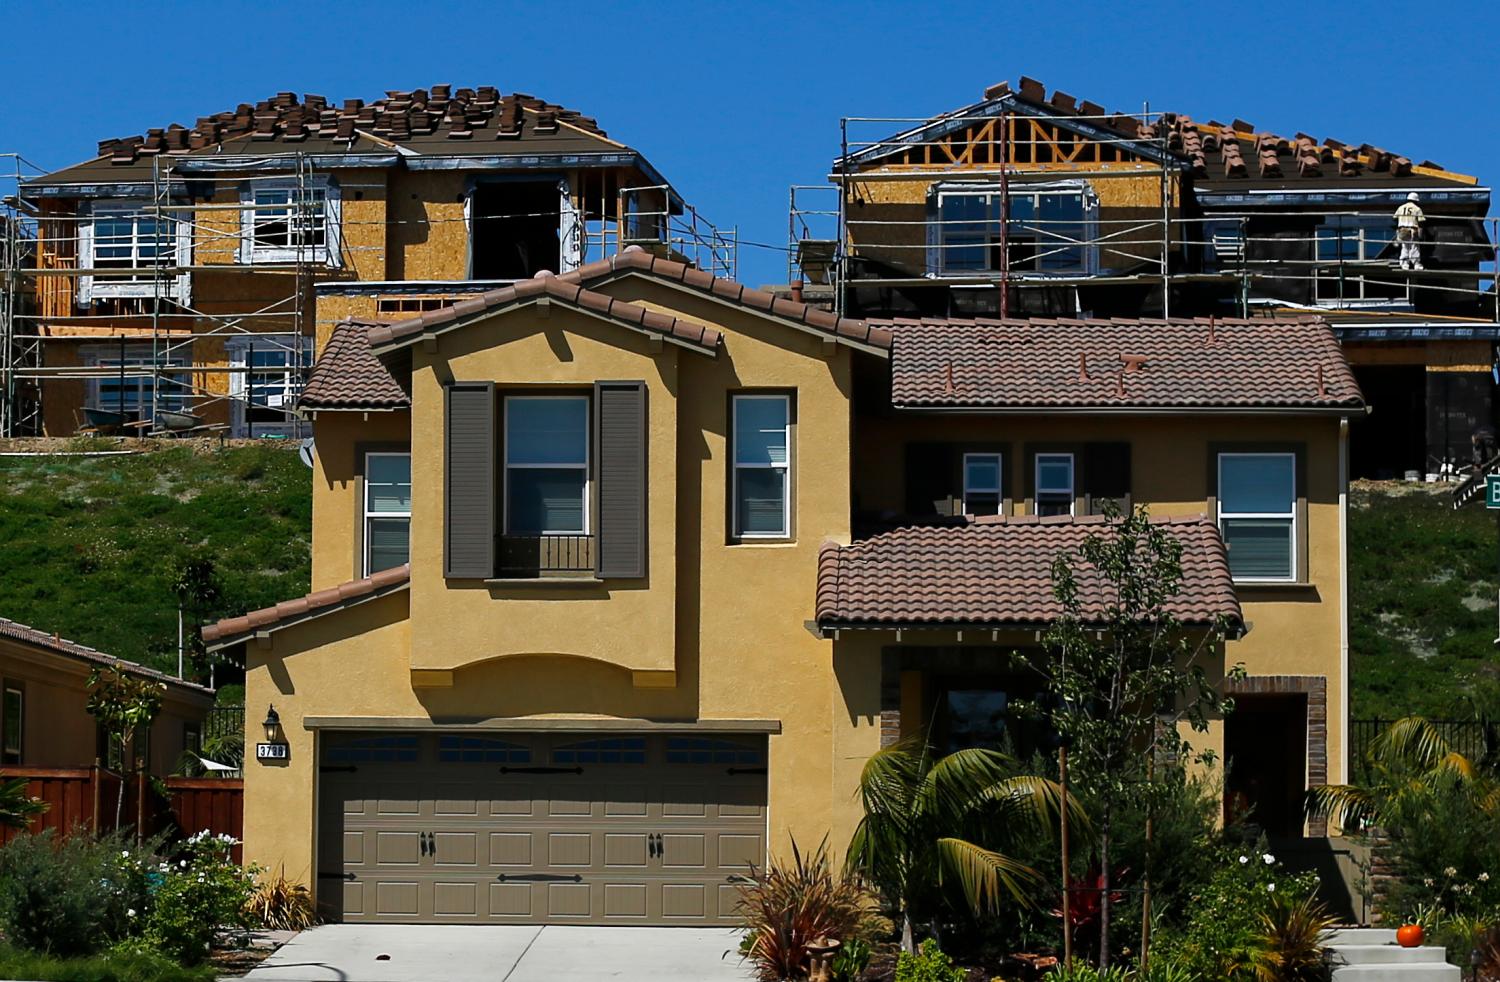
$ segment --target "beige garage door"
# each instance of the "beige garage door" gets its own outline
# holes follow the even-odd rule
[[[320,764],[319,879],[326,915],[351,922],[486,922],[722,925],[735,923],[736,880],[765,859],[766,741],[763,736],[523,734],[327,734]]]

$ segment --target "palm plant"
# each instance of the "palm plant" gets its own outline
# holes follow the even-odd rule
[[[45,802],[30,796],[28,792],[28,781],[24,777],[0,781],[0,827],[23,829],[27,827],[32,816],[46,810],[48,806]]]
[[[924,739],[910,738],[875,753],[862,770],[859,790],[865,813],[852,838],[847,857],[848,868],[871,880],[900,912],[903,950],[913,951],[912,913],[928,904],[946,888],[956,887],[973,913],[997,910],[1005,897],[1026,906],[1043,879],[1035,870],[995,849],[974,841],[974,836],[1016,826],[1049,830],[1063,798],[1057,783],[1035,776],[1014,774],[1012,758],[996,750],[971,748],[938,757]],[[1070,802],[1070,812],[1083,819],[1076,803]]]
[[[1326,977],[1327,969],[1324,955],[1326,935],[1337,921],[1314,897],[1309,896],[1294,902],[1278,898],[1273,901],[1269,911],[1262,915],[1262,930],[1256,947],[1250,955],[1249,966],[1257,982],[1316,982]]]
[[[1402,815],[1425,810],[1439,793],[1457,791],[1468,793],[1486,814],[1500,814],[1500,785],[1490,773],[1453,748],[1436,725],[1421,716],[1409,716],[1391,723],[1372,743],[1366,760],[1369,776],[1365,784],[1323,785],[1309,791],[1309,812],[1327,816],[1337,826],[1347,829],[1392,825]]]

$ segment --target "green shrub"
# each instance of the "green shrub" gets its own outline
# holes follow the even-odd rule
[[[750,882],[740,887],[739,914],[747,932],[739,952],[753,963],[758,977],[768,982],[797,977],[805,972],[808,945],[826,939],[848,940],[855,937],[874,905],[873,899],[859,882],[835,872],[824,842],[813,854],[803,854],[793,839],[791,861],[773,859],[764,871],[752,871]]]
[[[95,953],[136,931],[148,900],[147,872],[156,842],[148,843],[144,854],[117,834],[96,839],[80,834],[62,840],[49,831],[36,835],[22,835],[0,850],[0,926],[11,943],[23,949],[68,956]]]
[[[0,977],[11,979],[24,979],[36,982],[213,982],[218,973],[211,967],[182,968],[158,953],[148,951],[112,950],[99,955],[71,958],[25,951],[10,945],[0,945]]]
[[[1500,909],[1500,810],[1486,797],[1465,786],[1454,784],[1438,788],[1419,801],[1403,802],[1387,825],[1388,843],[1383,847],[1397,874],[1383,904],[1383,913],[1390,918],[1407,918],[1420,908],[1431,908],[1445,917],[1483,915]]]
[[[203,831],[188,839],[176,860],[163,862],[159,868],[166,875],[154,891],[142,938],[146,944],[186,965],[198,964],[206,958],[217,935],[223,929],[249,930],[248,904],[255,891],[255,869],[238,866],[229,855],[235,840],[227,835],[215,836]]]
[[[1075,961],[1071,970],[1060,965],[1046,976],[1047,982],[1126,982],[1135,978],[1123,968],[1114,966],[1102,971],[1081,960]]]
[[[1262,927],[1250,957],[1250,968],[1258,982],[1318,982],[1327,975],[1324,938],[1336,921],[1317,900],[1309,895],[1295,900],[1280,895],[1271,904],[1269,910],[1262,914]]]
[[[902,952],[899,957],[895,975],[895,982],[966,982],[968,973],[954,965],[952,959],[942,952],[935,941],[928,939],[921,944],[917,953]]]
[[[833,960],[831,968],[834,982],[857,982],[871,960],[872,950],[868,941],[856,937],[845,941]]]
[[[307,886],[285,878],[284,870],[273,877],[268,876],[257,884],[247,904],[245,913],[250,923],[272,930],[303,930],[314,925],[317,920],[316,908]]]

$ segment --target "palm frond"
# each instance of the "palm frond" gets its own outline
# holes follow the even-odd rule
[[[1347,829],[1359,827],[1378,818],[1378,804],[1376,796],[1370,789],[1352,785],[1322,785],[1308,789],[1308,811],[1313,815],[1327,815],[1334,825]]]
[[[942,823],[951,823],[971,809],[987,789],[1006,778],[1009,758],[999,751],[982,748],[969,748],[956,751],[935,760],[916,788],[914,812]]]
[[[1425,770],[1433,767],[1452,750],[1437,726],[1424,717],[1413,715],[1397,720],[1379,734],[1372,743],[1371,751],[1374,756],[1387,762],[1408,762],[1417,768]]]
[[[1029,892],[1041,884],[1042,878],[1034,869],[1009,857],[959,838],[944,837],[937,840],[937,849],[944,871],[957,878],[965,899],[976,914],[999,911],[1004,894],[1023,906],[1030,906]]]
[[[1062,808],[1062,787],[1058,782],[1043,777],[1031,775],[1018,775],[1001,780],[985,789],[981,795],[982,800],[1000,805],[1007,813],[1016,814],[1033,827],[1051,829],[1056,825]],[[1068,811],[1070,822],[1076,828],[1083,829],[1089,826],[1088,816],[1077,794],[1068,797]]]
[[[921,776],[923,748],[919,740],[907,739],[880,750],[869,758],[862,769],[859,784],[859,793],[866,813],[893,817],[909,815],[913,809],[913,801]]]

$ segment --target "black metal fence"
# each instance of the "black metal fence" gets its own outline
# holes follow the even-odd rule
[[[245,706],[241,705],[216,705],[210,708],[203,725],[203,739],[206,740],[231,734],[244,734]]]
[[[1429,719],[1452,749],[1473,761],[1493,765],[1500,765],[1500,721],[1479,719],[1456,720],[1448,719]],[[1350,737],[1350,764],[1356,774],[1363,771],[1371,749],[1379,735],[1394,723],[1396,719],[1368,718],[1351,720]]]

